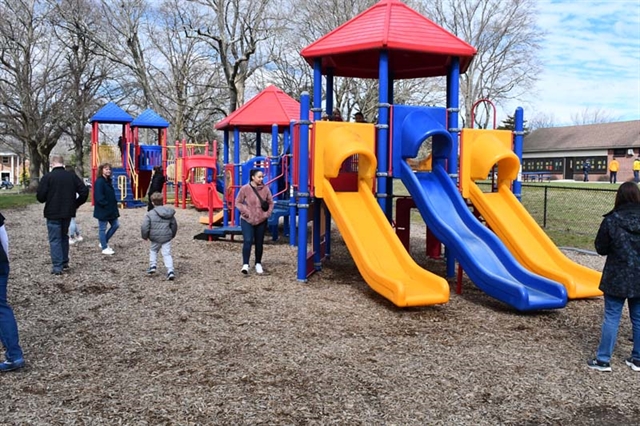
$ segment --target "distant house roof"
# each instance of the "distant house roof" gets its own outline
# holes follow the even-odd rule
[[[563,151],[578,151],[583,150],[606,149],[640,148],[640,120],[628,121],[563,127],[543,128],[535,130],[524,137],[523,153],[529,153]]]
[[[260,131],[264,133],[271,133],[272,125],[277,123],[279,132],[281,132],[290,125],[290,121],[299,119],[300,115],[300,104],[281,90],[275,86],[271,85],[266,88],[261,92],[238,109],[219,122],[214,125],[215,129],[221,130],[237,128],[241,131],[246,132],[253,132]]]
[[[460,73],[465,72],[476,53],[476,49],[398,0],[382,0],[303,49],[300,53],[312,67],[316,58],[321,59],[322,73],[326,75],[330,68],[335,76],[366,78],[379,78],[379,53],[384,50],[389,53],[389,68],[394,79],[420,78],[447,75],[453,57],[460,57]]]
[[[99,110],[91,117],[90,122],[108,123],[123,124],[129,123],[134,120],[132,117],[113,102],[109,102]]]
[[[151,128],[169,128],[169,123],[157,113],[151,109],[147,109],[132,121],[131,124],[132,127]]]

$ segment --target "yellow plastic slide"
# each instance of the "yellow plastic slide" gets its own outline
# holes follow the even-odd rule
[[[377,162],[374,151],[375,141],[375,127],[371,124],[320,121],[314,123],[313,134],[315,149],[313,158],[314,166],[315,196],[324,200],[363,278],[372,289],[400,307],[428,305],[446,303],[449,298],[449,286],[446,280],[423,269],[413,260],[400,241],[374,197],[372,188],[375,177]],[[329,179],[338,176],[344,162],[347,158],[357,159],[358,186],[355,192],[352,187],[349,191],[336,191]]]
[[[324,200],[362,276],[370,287],[399,307],[419,306],[446,303],[449,298],[449,286],[446,280],[423,269],[413,261],[396,235],[376,201],[369,187],[360,179],[358,185],[358,192],[335,192],[328,180],[324,178],[323,185]]]
[[[566,257],[546,234],[511,191],[510,184],[517,174],[520,166],[517,156],[510,150],[511,142],[511,131],[464,129],[462,134],[463,150],[461,157],[461,183],[463,194],[469,198],[495,233],[519,262],[529,270],[564,285],[569,299],[574,299],[601,296],[602,292],[598,289],[601,273],[578,264]],[[483,193],[474,181],[485,178],[494,164],[498,164],[497,192]]]

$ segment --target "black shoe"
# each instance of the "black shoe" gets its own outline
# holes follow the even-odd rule
[[[167,274],[167,278],[169,281],[173,281],[175,279],[175,275],[173,271],[172,271]]]
[[[154,266],[150,266],[152,267],[149,267],[146,273],[148,274],[146,275],[151,275],[155,273],[156,273],[156,267]]]
[[[56,270],[52,270],[51,273],[53,275],[60,276],[62,275],[62,271],[61,270],[57,271]]]
[[[595,370],[603,372],[611,372],[612,370],[611,366],[609,362],[603,362],[598,360],[594,358],[587,361],[588,367]]]
[[[67,270],[71,267],[67,264],[64,264],[62,268],[64,269],[62,270]]]
[[[634,371],[640,371],[640,360],[634,359],[630,357],[625,360],[625,363]]]

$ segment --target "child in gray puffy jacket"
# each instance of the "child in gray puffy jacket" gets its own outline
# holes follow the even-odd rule
[[[144,240],[151,240],[149,258],[150,266],[146,273],[149,275],[155,274],[157,267],[157,255],[160,250],[167,270],[167,280],[174,280],[175,277],[171,252],[171,241],[176,235],[178,226],[175,217],[175,211],[172,207],[163,205],[163,197],[162,193],[156,192],[151,195],[151,201],[155,207],[153,210],[147,212],[142,223],[141,230],[141,235]]]

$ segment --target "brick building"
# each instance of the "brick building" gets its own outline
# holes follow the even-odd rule
[[[524,137],[522,169],[524,173],[534,173],[541,172],[548,173],[551,179],[569,179],[582,180],[582,165],[588,158],[592,165],[590,174],[593,180],[608,180],[608,163],[615,158],[620,164],[620,169],[618,173],[618,182],[626,181],[633,177],[632,166],[634,159],[640,155],[640,120],[538,129]]]

